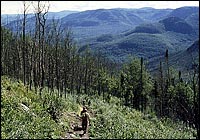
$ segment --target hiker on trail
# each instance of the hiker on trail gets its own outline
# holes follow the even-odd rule
[[[87,105],[84,103],[87,101],[83,100],[83,106]]]
[[[82,134],[86,134],[86,132],[88,128],[90,121],[90,116],[88,112],[87,111],[86,107],[83,107],[83,110],[81,112],[82,126],[82,130],[85,132]]]

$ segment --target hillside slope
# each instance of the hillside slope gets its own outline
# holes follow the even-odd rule
[[[199,40],[196,41],[186,49],[175,53],[170,54],[169,57],[169,66],[174,68],[178,71],[182,71],[183,73],[187,72],[186,73],[193,71],[193,67],[194,63],[197,64],[199,63]],[[158,70],[160,61],[165,62],[165,58],[164,55],[161,57],[159,57],[149,62],[148,67],[151,72]]]
[[[191,6],[186,6],[178,8],[177,8],[172,11],[172,12],[167,15],[167,17],[178,17],[184,19],[185,19],[189,16],[195,13],[199,13],[199,7]]]
[[[63,118],[62,112],[70,112],[78,110],[77,104],[74,104],[73,101],[64,102],[65,101],[54,96],[50,96],[46,89],[42,93],[41,97],[32,90],[27,90],[28,86],[25,87],[22,82],[3,76],[1,80],[1,138],[4,139],[45,139],[50,138],[56,139],[61,137],[62,133],[69,129],[69,122],[67,118]],[[56,93],[53,94],[56,95]]]
[[[183,7],[182,7],[175,9],[166,16],[167,17],[177,17],[183,19],[197,30],[199,30],[199,7],[187,6]]]
[[[168,18],[157,23],[145,24],[140,25],[133,29],[123,33],[116,35],[106,34],[86,40],[82,44],[83,46],[82,51],[85,45],[89,45],[92,51],[99,51],[103,54],[110,59],[115,62],[121,63],[126,62],[129,55],[139,57],[143,57],[146,59],[152,59],[153,57],[157,57],[163,55],[168,48],[172,54],[179,51],[184,50],[198,38],[198,36],[192,27],[188,24],[182,20],[177,18],[174,21],[174,18],[169,18],[171,19],[170,24]]]
[[[92,114],[91,123],[88,134],[90,138],[98,138],[102,139],[107,138],[122,138],[126,139],[129,138],[133,139],[146,138],[173,138],[194,138],[196,131],[190,128],[186,128],[182,123],[173,123],[169,120],[159,120],[154,115],[144,114],[128,107],[120,106],[120,100],[113,96],[109,101],[103,101],[102,97],[81,95],[80,96],[67,94],[67,99],[56,97],[57,93],[53,91],[52,95],[48,93],[48,90],[44,90],[41,97],[37,94],[23,86],[22,82],[13,80],[3,75],[1,83],[1,91],[2,95],[1,100],[1,138],[5,139],[8,138],[25,138],[29,139],[54,138],[52,139],[61,138],[68,139],[64,136],[70,131],[70,124],[76,122],[76,116],[79,116],[81,104],[81,101],[85,100],[91,100],[91,105],[85,104],[90,109]],[[75,139],[80,138],[79,136],[74,136]],[[56,113],[52,116],[52,111]]]
[[[149,7],[143,7],[145,8],[133,9],[120,8],[108,9],[103,9],[89,10],[80,12],[76,11],[49,12],[47,18],[47,24],[52,24],[52,18],[60,19],[61,28],[71,28],[73,33],[74,37],[78,43],[81,43],[89,38],[97,37],[103,34],[110,34],[115,35],[125,31],[135,29],[133,28],[137,26],[143,24],[149,24],[160,21],[160,20],[171,17],[176,17],[181,19],[187,21],[187,23],[178,21],[176,24],[172,24],[172,27],[179,27],[183,27],[180,29],[178,28],[178,31],[184,31],[186,30],[181,30],[185,27],[188,29],[187,32],[192,32],[190,26],[194,27],[196,31],[200,28],[198,27],[199,23],[199,15],[198,13],[199,7],[182,7],[175,9],[156,9]],[[7,23],[8,20],[9,24],[6,26],[16,32],[19,28],[20,30],[22,25],[16,15],[2,15],[2,23]],[[27,33],[29,33],[29,30],[34,30],[35,19],[28,16],[26,26]],[[22,15],[20,15],[20,16],[22,20]]]

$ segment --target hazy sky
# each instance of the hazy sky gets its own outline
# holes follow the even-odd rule
[[[102,8],[106,9],[115,8],[133,8],[152,7],[157,9],[168,8],[174,9],[184,6],[199,6],[199,1],[50,1],[50,7],[49,11],[53,12],[57,12],[65,10],[81,11],[88,10],[98,9]],[[23,6],[22,1],[1,1],[1,14],[17,14],[22,13]],[[32,12],[31,8],[28,12]]]

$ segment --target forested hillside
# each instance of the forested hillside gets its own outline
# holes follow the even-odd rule
[[[195,62],[190,69],[190,78],[185,78],[182,70],[171,66],[171,60],[180,60],[182,55],[198,51],[198,41],[194,43],[193,41],[198,35],[194,33],[197,36],[191,36],[177,29],[175,29],[167,26],[171,23],[181,25],[190,29],[190,25],[181,19],[175,18],[164,19],[151,28],[149,25],[141,25],[132,32],[127,31],[117,36],[107,35],[98,38],[98,42],[104,42],[105,46],[95,45],[103,49],[107,44],[107,54],[116,51],[118,57],[123,54],[117,51],[115,47],[119,49],[132,49],[139,53],[144,53],[139,56],[135,55],[131,55],[126,58],[127,61],[123,63],[116,63],[107,58],[100,50],[96,51],[92,51],[89,45],[81,46],[74,41],[72,29],[71,31],[69,27],[63,28],[61,24],[55,20],[48,24],[46,15],[48,12],[48,7],[42,6],[41,1],[38,1],[35,10],[34,22],[32,22],[34,30],[30,32],[27,32],[26,2],[24,2],[24,13],[21,24],[15,32],[5,26],[1,26],[1,75],[2,79],[1,84],[2,99],[1,106],[1,132],[2,138],[73,138],[80,138],[74,131],[76,122],[79,121],[81,108],[85,105],[90,112],[92,117],[87,139],[88,138],[187,138],[199,138],[199,63]],[[157,70],[153,76],[147,68],[148,60],[148,55],[163,56],[158,60]],[[194,44],[181,55],[171,56],[171,49],[178,45],[179,41],[184,42],[185,47],[192,42]],[[158,26],[158,24],[164,25],[164,28]],[[143,26],[148,33],[144,33]],[[117,45],[109,47],[112,43]],[[153,54],[145,54],[150,51]],[[158,50],[157,54],[153,50]],[[96,18],[100,16],[97,13]],[[107,40],[110,44],[105,43]],[[114,14],[110,12],[106,14]]]
[[[157,22],[141,24],[127,31],[125,31],[120,34],[102,34],[101,36],[97,37],[90,38],[82,42],[83,46],[80,50],[84,50],[84,46],[89,45],[92,51],[99,51],[105,55],[109,59],[113,61],[118,63],[122,63],[127,62],[129,56],[142,57],[151,61],[157,57],[164,55],[167,48],[169,50],[170,54],[179,52],[184,50],[197,40],[199,36],[198,31],[195,26],[192,26],[184,20],[180,18],[176,17],[167,17]],[[197,24],[197,22],[194,23]]]
[[[176,69],[178,71],[182,71],[184,79],[187,79],[192,77],[192,74],[187,74],[189,73],[193,73],[194,69],[195,66],[196,68],[199,64],[199,40],[196,41],[186,49],[182,51],[173,53],[169,55],[169,66],[172,68]],[[161,56],[148,63],[148,67],[151,72],[156,72],[154,71],[158,70],[159,61],[161,60],[164,61],[165,59],[165,57],[163,56]]]

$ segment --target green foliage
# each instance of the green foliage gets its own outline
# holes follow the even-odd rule
[[[68,95],[66,99],[61,98],[57,98],[53,95],[50,96],[46,89],[43,90],[42,99],[36,94],[32,91],[26,89],[21,81],[16,82],[4,76],[3,75],[1,84],[2,88],[1,89],[2,94],[1,101],[1,139],[14,138],[25,138],[29,139],[46,138],[51,138],[55,139],[60,138],[62,134],[69,131],[69,119],[62,115],[58,116],[58,120],[57,124],[52,118],[51,115],[47,112],[47,108],[51,106],[55,107],[56,112],[62,114],[65,112],[74,112],[80,114],[79,106],[81,105],[76,102],[77,99],[83,100],[84,99],[91,99],[91,105],[87,107],[93,112],[91,120],[91,125],[89,131],[90,138],[109,138],[136,139],[143,138],[148,139],[161,138],[165,139],[166,138],[194,138],[193,133],[195,136],[196,132],[193,128],[184,127],[184,125],[180,123],[174,123],[169,119],[165,119],[159,120],[155,115],[151,114],[144,114],[129,107],[120,106],[121,102],[119,98],[111,96],[110,103],[103,101],[102,98],[96,95],[91,96],[83,95]],[[29,108],[28,111],[23,108],[21,104],[23,104]]]
[[[71,102],[67,102],[67,104],[64,100],[54,97],[56,96],[51,96],[45,91],[43,94],[42,98],[33,91],[27,90],[27,88],[23,86],[23,84],[21,81],[15,82],[8,78],[3,75],[1,83],[1,94],[2,92],[1,101],[1,122],[2,120],[1,127],[1,134],[3,139],[22,138],[33,139],[44,138],[42,139],[49,138],[60,138],[61,132],[67,129],[69,124],[64,126],[59,123],[60,120],[66,121],[60,114],[65,110],[79,108]],[[56,114],[57,123],[53,118],[51,113],[49,113],[48,108]]]
[[[101,70],[99,73],[99,80],[100,84],[105,92],[106,90],[108,94],[114,94],[114,93],[117,89],[117,82],[115,78],[114,77],[110,77],[108,73],[108,72]]]
[[[108,34],[104,34],[106,35],[102,35],[96,39],[99,43],[100,42],[112,41],[113,39],[112,35]]]
[[[143,24],[139,26],[136,27],[134,31],[134,33],[146,33],[155,34],[164,32],[164,27],[162,25],[158,24],[153,24],[149,23],[151,24]]]
[[[181,123],[175,123],[168,119],[159,120],[153,115],[147,114],[143,114],[140,112],[130,108],[118,105],[117,102],[110,103],[110,104],[103,102],[99,99],[96,99],[94,103],[93,110],[96,114],[95,118],[92,119],[91,126],[89,130],[91,138],[108,139],[162,139],[166,139],[170,138],[174,139],[185,138],[194,138],[192,134],[197,132],[193,129],[188,128],[184,127]],[[115,97],[114,99],[113,96],[111,100],[119,100]]]
[[[139,59],[135,58],[133,59],[132,59],[130,63],[126,65],[125,65],[123,70],[122,75],[124,75],[124,84],[123,86],[125,87],[124,91],[126,100],[130,100],[129,97],[130,99],[133,95],[133,100],[136,108],[139,108],[139,105],[143,104],[138,102],[142,102],[144,103],[148,102],[146,101],[152,88],[152,82],[151,82],[149,73],[146,71],[145,66],[146,65],[142,64],[142,72],[141,69],[141,63]]]
[[[180,119],[186,122],[189,121],[191,122],[189,123],[194,123],[195,118],[190,118],[194,116],[189,114],[193,114],[194,103],[193,101],[194,95],[193,91],[190,86],[184,83],[180,82],[181,83],[176,84],[176,86],[170,86],[168,89],[167,93],[171,98],[169,100],[168,105],[169,103],[172,107],[173,105],[173,110],[175,110],[173,116],[174,114],[175,118]]]
[[[194,63],[198,64],[199,62],[199,40],[196,41],[191,44],[193,45],[189,44],[187,45],[189,46],[186,50],[175,53],[169,53],[169,65],[171,69],[173,67],[175,70],[183,72],[182,73],[182,78],[187,79],[189,79],[191,75],[188,75],[188,71],[189,73],[193,73],[193,69],[192,66]],[[163,57],[159,57],[148,63],[147,67],[152,74],[155,73],[159,65],[160,60],[161,61],[165,62],[165,58],[163,54]],[[173,39],[175,40],[175,37],[169,34],[168,36],[170,40]],[[176,39],[178,42],[176,44],[182,40],[176,38]],[[174,74],[178,72],[176,72],[171,72],[171,74]],[[186,38],[185,36],[184,38]]]
[[[171,17],[167,18],[158,22],[162,23],[165,27],[166,31],[172,31],[185,34],[191,34],[195,32],[193,28],[186,22],[184,20],[177,17]]]

